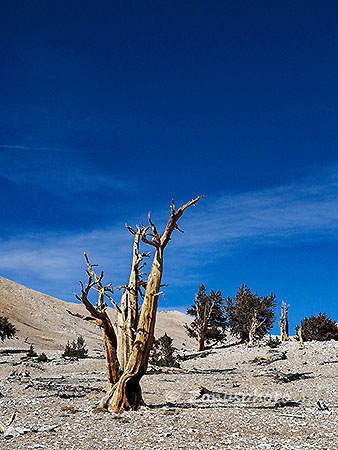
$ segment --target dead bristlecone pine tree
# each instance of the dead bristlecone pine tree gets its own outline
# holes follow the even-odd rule
[[[141,377],[146,373],[150,352],[153,342],[158,300],[160,294],[163,266],[164,251],[170,240],[174,230],[182,231],[177,224],[186,209],[195,205],[203,197],[199,196],[177,209],[172,201],[170,216],[163,233],[159,233],[149,214],[148,216],[149,226],[126,227],[133,236],[132,261],[128,284],[118,287],[122,292],[119,304],[113,298],[114,291],[111,283],[103,285],[103,271],[99,275],[93,270],[96,266],[90,263],[89,259],[85,253],[88,279],[86,285],[80,282],[81,286],[81,295],[75,294],[76,298],[83,303],[90,315],[86,317],[78,314],[76,316],[93,323],[100,327],[104,343],[107,375],[108,382],[106,394],[101,401],[101,407],[116,412],[127,410],[136,410],[144,404],[140,384]],[[147,279],[142,279],[145,274],[141,272],[145,265],[144,258],[149,258],[151,253],[141,253],[140,248],[140,243],[152,247],[154,251],[150,271]],[[107,300],[115,307],[117,319],[113,322],[107,314]],[[98,298],[96,306],[89,299],[91,291],[95,291]]]
[[[280,335],[281,341],[288,341],[289,339],[289,330],[288,315],[288,311],[289,305],[288,305],[284,302],[282,302],[281,311],[281,316],[279,325],[280,327]]]

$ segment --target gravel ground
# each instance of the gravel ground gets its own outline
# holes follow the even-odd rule
[[[338,342],[316,342],[306,343],[306,350],[298,350],[297,342],[282,343],[275,351],[264,345],[250,348],[232,343],[224,347],[213,350],[205,356],[187,360],[182,363],[182,371],[175,373],[150,373],[143,377],[142,384],[144,398],[148,406],[136,412],[126,412],[119,415],[96,410],[105,390],[104,359],[94,354],[86,360],[64,361],[58,353],[45,352],[53,360],[44,364],[25,357],[24,353],[8,354],[0,353],[0,421],[6,425],[15,410],[17,414],[12,426],[23,434],[5,437],[0,433],[0,450],[18,450],[41,449],[47,450],[96,449],[321,449],[338,449],[337,417],[338,397]],[[229,394],[227,398],[198,398],[199,390],[196,383],[212,391]],[[306,378],[286,383],[276,382],[278,373],[289,374],[298,372],[304,374]],[[275,407],[276,402],[282,398],[291,402],[290,406]]]

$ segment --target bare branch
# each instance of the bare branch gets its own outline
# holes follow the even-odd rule
[[[152,221],[151,218],[151,214],[149,211],[148,216],[148,218],[153,234],[152,242],[156,243],[158,246],[160,243],[160,235],[157,230],[155,225]]]
[[[158,296],[162,295],[166,301],[167,299],[162,291],[159,292],[152,295],[157,296]]]
[[[175,224],[175,229],[182,233],[184,233],[184,231],[183,230],[179,228],[177,224]]]
[[[74,313],[69,310],[66,311],[71,315],[71,316],[76,317],[89,322],[94,323],[94,324],[99,326],[102,324],[102,320],[93,318],[93,317],[88,316],[84,316],[78,313]]]
[[[167,224],[164,232],[160,240],[160,244],[163,249],[168,243],[170,239],[170,237],[174,229],[176,228],[177,222],[187,208],[191,206],[195,206],[198,201],[204,197],[202,196],[198,196],[181,207],[176,211],[174,203],[172,201],[171,211],[171,215]]]
[[[106,296],[112,304],[117,312],[120,314],[122,313],[120,308],[110,295],[109,296],[106,292],[105,294]]]
[[[174,202],[174,198],[172,198],[171,203],[170,209],[171,211],[171,215],[174,215],[175,213],[176,207]]]
[[[160,246],[160,244],[156,242],[148,240],[146,237],[146,235],[149,235],[147,234],[141,237],[142,241],[143,242],[156,248],[159,248]]]
[[[136,235],[137,232],[130,226],[129,227],[126,223],[125,226],[132,235]]]

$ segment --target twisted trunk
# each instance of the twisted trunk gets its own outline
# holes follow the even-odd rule
[[[163,269],[163,252],[162,248],[158,248],[155,254],[150,274],[148,278],[147,285],[134,343],[128,363],[118,383],[108,407],[109,411],[135,410],[144,404],[139,382],[146,371],[151,347],[153,342],[159,292]]]
[[[116,353],[117,343],[116,335],[110,320],[108,321],[103,321],[101,325],[100,325],[103,341],[105,352],[105,358],[107,377],[107,393],[109,393],[113,387],[117,382],[121,373]]]
[[[201,351],[203,351],[205,348],[205,339],[203,335],[198,335],[198,349],[196,350]]]
[[[176,223],[188,207],[197,203],[201,197],[197,197],[180,208],[176,211],[174,203],[172,200],[171,215],[162,236],[160,236],[151,220],[150,213],[148,217],[152,234],[143,233],[141,237],[144,242],[156,248],[150,273],[147,280],[145,293],[137,328],[136,336],[127,365],[108,401],[108,410],[118,412],[125,410],[136,410],[144,404],[140,385],[140,381],[147,369],[149,355],[153,342],[157,308],[163,270],[163,253],[165,248],[169,242],[172,232],[176,229],[180,230]],[[150,240],[146,237],[150,235],[153,238]]]
[[[138,306],[139,276],[138,271],[138,265],[140,261],[139,249],[140,231],[137,231],[134,238],[133,248],[132,265],[128,285],[126,286],[121,298],[120,307],[121,312],[117,316],[116,326],[117,324],[118,356],[121,369],[125,369],[129,360],[135,338],[138,321],[139,317]]]

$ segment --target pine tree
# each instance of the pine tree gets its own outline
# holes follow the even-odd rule
[[[301,322],[301,326],[302,336],[304,341],[309,341],[313,340],[322,341],[330,340],[332,339],[338,341],[338,327],[335,321],[331,319],[324,313],[320,313],[316,316],[312,316],[309,318],[305,317]],[[299,326],[296,326],[296,332],[298,333]]]
[[[0,317],[0,338],[3,342],[6,338],[7,339],[13,338],[17,330],[16,329],[9,321],[8,318],[1,316]]]
[[[249,288],[245,285],[241,285],[234,299],[228,297],[225,308],[228,326],[229,326],[232,334],[239,336],[242,342],[248,341],[255,344],[256,339],[262,338],[272,327],[275,319],[274,310],[276,306],[275,295],[271,293],[270,296],[260,296],[256,293],[252,294]]]
[[[187,310],[187,314],[191,315],[195,317],[194,321],[189,325],[185,324],[186,331],[189,336],[198,340],[198,351],[204,350],[206,344],[217,343],[225,340],[225,333],[226,323],[224,314],[223,299],[220,291],[213,291],[211,290],[209,295],[206,294],[205,287],[203,284],[199,287],[199,290],[191,307]]]
[[[174,367],[178,367],[180,366],[178,357],[175,353],[176,349],[173,345],[173,339],[165,333],[163,336],[158,339],[155,339],[150,356],[149,363],[159,366]]]

